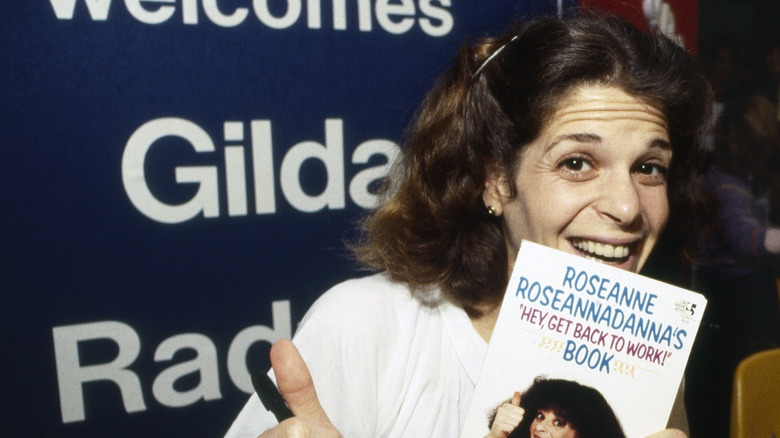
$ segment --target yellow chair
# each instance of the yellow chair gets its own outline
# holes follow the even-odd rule
[[[731,413],[730,438],[780,438],[780,348],[754,353],[741,361],[735,372]]]

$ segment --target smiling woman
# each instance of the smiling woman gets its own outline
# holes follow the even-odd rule
[[[304,319],[293,341],[277,343],[270,356],[280,390],[295,415],[261,436],[341,436],[457,436],[470,403],[517,250],[524,239],[636,272],[643,267],[669,221],[694,228],[701,199],[698,188],[699,129],[706,122],[710,91],[704,76],[684,50],[658,32],[643,33],[619,19],[588,14],[522,20],[501,36],[463,45],[448,70],[427,96],[405,138],[401,157],[389,175],[377,209],[362,222],[362,239],[353,246],[357,258],[376,275],[339,284],[320,298]],[[253,437],[276,424],[254,395],[227,435]]]
[[[594,388],[568,380],[537,377],[529,388],[522,395],[516,392],[511,400],[499,406],[490,418],[489,426],[491,431],[487,438],[625,438],[620,422],[609,404],[600,392]]]
[[[416,287],[439,286],[475,315],[496,307],[508,279],[508,270],[521,238],[614,263],[636,271],[642,267],[669,219],[683,236],[694,236],[703,203],[695,176],[702,155],[696,138],[708,111],[710,91],[693,60],[681,48],[658,33],[645,34],[618,20],[579,14],[562,19],[525,20],[497,38],[461,47],[452,67],[427,97],[408,133],[402,161],[390,181],[386,199],[364,225],[365,239],[357,251],[362,261]]]

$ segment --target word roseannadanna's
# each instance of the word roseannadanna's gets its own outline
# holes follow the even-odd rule
[[[616,331],[680,350],[687,336],[686,330],[656,321],[652,317],[657,295],[651,292],[641,291],[627,285],[594,275],[590,275],[584,271],[579,271],[569,266],[566,270],[560,289],[521,277],[515,294],[528,302],[547,307],[594,324],[604,326]]]

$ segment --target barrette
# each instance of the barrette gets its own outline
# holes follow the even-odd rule
[[[472,76],[472,79],[476,78],[481,72],[490,62],[494,58],[502,51],[504,50],[507,45],[511,43],[519,37],[516,34],[511,40],[501,46],[492,53],[480,66],[475,72]]]

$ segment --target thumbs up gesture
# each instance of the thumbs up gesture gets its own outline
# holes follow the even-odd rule
[[[490,432],[485,438],[504,438],[514,431],[523,419],[525,411],[520,407],[521,399],[521,394],[518,392],[514,392],[512,399],[499,407],[494,418]]]
[[[275,427],[261,434],[258,438],[342,438],[340,432],[333,426],[321,405],[316,394],[311,374],[296,347],[289,340],[283,340],[275,343],[271,348],[270,357],[279,390],[294,416],[281,422]]]

